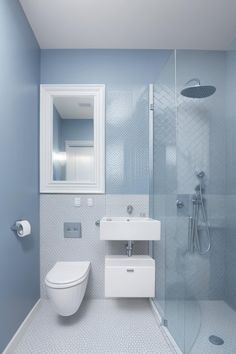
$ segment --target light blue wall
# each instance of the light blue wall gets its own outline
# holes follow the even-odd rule
[[[89,84],[106,84],[106,192],[113,194],[139,194],[148,193],[148,102],[148,84],[154,82],[172,51],[158,50],[41,50],[41,84],[66,84],[70,83]]]
[[[62,119],[54,105],[53,107],[53,152],[65,151],[65,140],[79,140],[94,141],[93,119]],[[60,161],[53,161],[53,180],[65,180],[66,177],[65,164],[61,164]]]
[[[0,159],[1,163],[0,186],[1,205],[0,210],[0,324],[0,353],[4,348],[39,297],[39,240],[38,177],[38,95],[39,73],[39,48],[21,8],[17,0],[1,0],[0,5],[0,60],[1,64],[0,79],[0,115],[1,119],[0,140]],[[21,218],[30,220],[32,227],[32,236],[22,239],[17,238],[10,228],[14,221]]]
[[[61,117],[58,112],[54,105],[53,107],[53,152],[57,153],[62,150],[61,146],[62,132],[62,121]],[[62,180],[63,178],[63,168],[60,162],[58,161],[54,161],[53,164],[53,179],[56,180]]]
[[[63,119],[62,122],[62,145],[64,151],[64,149],[66,140],[81,140],[92,141],[94,140],[93,121],[92,119]]]
[[[65,260],[75,259],[73,260],[89,259],[93,265],[89,282],[87,296],[91,298],[104,298],[104,282],[103,271],[105,254],[118,254],[123,252],[124,242],[106,243],[99,242],[99,231],[94,222],[105,215],[117,216],[126,214],[126,206],[131,203],[134,207],[134,215],[137,216],[141,213],[148,213],[148,199],[146,194],[137,196],[133,193],[148,193],[148,124],[148,84],[154,81],[171,52],[167,51],[86,50],[85,50],[43,50],[41,54],[41,82],[46,84],[91,83],[106,83],[106,167],[107,171],[106,188],[107,193],[116,193],[116,195],[92,196],[94,203],[92,214],[87,205],[87,195],[81,195],[81,208],[74,208],[74,195],[41,195],[41,240],[42,244],[41,261],[41,276],[42,296],[45,297],[44,277],[51,267],[57,260],[58,255]],[[83,237],[70,244],[63,238],[63,230],[61,226],[64,221],[75,220],[77,218],[83,223]],[[148,242],[136,242],[134,254],[148,254]],[[132,196],[118,195],[118,193],[134,194]],[[94,242],[92,246],[90,240]]]

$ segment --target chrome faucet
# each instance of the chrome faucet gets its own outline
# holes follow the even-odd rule
[[[133,252],[133,247],[134,243],[132,241],[128,241],[127,245],[126,246],[126,253],[128,257],[131,257]]]

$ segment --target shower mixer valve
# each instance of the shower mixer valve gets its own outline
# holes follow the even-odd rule
[[[180,200],[177,200],[176,203],[177,208],[179,208],[180,209],[184,207],[184,202]]]

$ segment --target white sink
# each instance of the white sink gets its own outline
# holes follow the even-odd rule
[[[138,240],[160,240],[160,233],[161,225],[160,221],[149,218],[143,217],[103,217],[100,222],[100,240],[131,240],[133,241]]]

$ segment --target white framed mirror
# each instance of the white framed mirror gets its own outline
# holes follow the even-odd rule
[[[105,85],[40,85],[40,193],[105,193]]]

